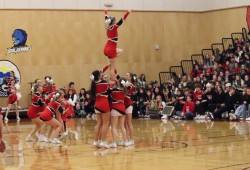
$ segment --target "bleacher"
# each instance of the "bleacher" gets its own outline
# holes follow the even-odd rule
[[[234,41],[237,37],[238,39],[242,39],[245,41],[249,41],[247,29],[243,27],[241,32],[238,32],[232,33],[230,38],[222,38],[221,42],[219,43],[215,43],[211,44],[211,48],[203,49],[202,49],[200,54],[195,54],[191,55],[190,60],[182,60],[180,61],[180,65],[174,66],[170,66],[168,71],[160,72],[159,75],[160,84],[166,83],[166,81],[170,79],[179,74],[184,75],[188,75],[192,70],[195,62],[198,62],[205,59],[206,54],[207,55],[211,56],[216,54],[220,54],[226,50],[229,46],[234,44]]]

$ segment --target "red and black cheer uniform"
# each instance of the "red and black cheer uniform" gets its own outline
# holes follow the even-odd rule
[[[40,115],[40,119],[44,121],[48,121],[52,120],[57,111],[62,114],[64,110],[63,109],[62,104],[61,106],[60,102],[56,101],[51,101],[53,102],[50,102],[43,112]]]
[[[9,87],[8,90],[9,94],[8,99],[8,104],[13,104],[17,101],[16,88],[14,87]]]
[[[128,86],[127,91],[126,97],[124,101],[124,102],[126,109],[130,106],[134,105],[133,104],[133,101],[131,100],[131,96],[134,92],[135,91],[135,87],[132,83]]]
[[[125,109],[126,111],[125,107],[124,102],[126,95],[123,90],[117,88],[113,88],[115,89],[112,89],[111,95],[112,101],[112,111],[113,109],[117,111],[123,115],[125,115]]]
[[[56,85],[52,84],[54,85],[50,85],[46,84],[43,86],[43,89],[45,97],[44,96],[45,100],[45,103],[48,104],[51,100],[52,96],[53,98],[54,92],[56,92]]]
[[[46,107],[43,97],[40,93],[34,93],[32,96],[32,103],[29,108],[27,114],[27,115],[30,119],[34,119],[40,116],[39,115],[38,113],[42,112],[45,108]]]
[[[97,82],[95,82],[96,90],[96,97],[95,106],[95,110],[100,112],[101,113],[106,113],[110,112],[110,108],[108,98],[108,94],[109,86],[108,82],[104,81],[105,80],[101,80]]]
[[[11,85],[11,82],[14,81],[14,84],[18,83],[18,81],[16,77],[9,77],[5,79],[6,84],[8,87],[8,89]]]
[[[129,12],[126,12],[122,18],[115,24],[111,25],[107,30],[106,35],[107,33],[108,40],[105,46],[104,50],[104,54],[109,58],[115,58],[117,55],[116,51],[118,39],[118,31],[119,25],[120,27],[125,20],[129,14]],[[108,13],[107,15],[107,10],[103,11],[105,12],[105,20],[109,18]]]

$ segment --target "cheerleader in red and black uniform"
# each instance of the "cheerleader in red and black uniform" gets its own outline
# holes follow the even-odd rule
[[[134,81],[135,81],[134,75],[131,73],[126,73],[125,77],[127,81],[126,83],[127,89],[126,97],[124,101],[126,109],[126,116],[125,125],[127,133],[128,139],[130,139],[129,142],[130,145],[133,145],[134,143],[134,129],[132,123],[132,119],[133,105],[133,101],[131,100],[131,96],[135,91]]]
[[[113,139],[113,143],[110,145],[108,145],[112,148],[116,148],[117,146],[117,144],[123,146],[128,146],[128,142],[126,138],[125,120],[125,116],[126,112],[124,101],[126,96],[126,79],[124,78],[120,78],[116,85],[111,91],[111,93],[110,95],[112,100],[111,119],[111,127]],[[117,125],[118,121],[122,132],[123,141],[118,143],[116,143],[117,141]]]
[[[45,103],[48,104],[56,91],[56,86],[53,81],[51,76],[45,76],[45,83],[43,87],[44,89],[43,88],[44,93]],[[54,94],[51,94],[52,93]]]
[[[27,115],[32,121],[35,125],[35,127],[28,135],[26,139],[27,142],[35,141],[35,139],[33,137],[36,133],[37,132],[40,130],[39,141],[44,141],[45,136],[41,135],[44,134],[44,129],[41,129],[42,126],[43,128],[43,123],[39,118],[39,113],[43,111],[45,108],[45,103],[42,96],[43,88],[42,84],[41,84],[38,83],[33,86],[32,103],[29,108],[27,114]]]
[[[97,70],[93,71],[91,76],[90,77],[92,81],[91,86],[91,97],[94,101],[95,99],[95,106],[94,104],[96,114],[97,122],[97,124],[95,128],[95,140],[93,144],[95,146],[99,147],[103,147],[108,148],[108,146],[105,141],[106,140],[106,136],[108,131],[108,127],[110,118],[110,110],[108,98],[108,94],[109,86],[108,82],[107,82],[103,80],[102,79],[101,71]],[[101,139],[101,141],[97,141],[99,140],[100,137]]]
[[[104,48],[104,54],[108,57],[110,64],[110,78],[111,80],[115,80],[115,61],[116,57],[120,55],[123,51],[122,49],[117,48],[118,36],[118,30],[119,26],[121,26],[129,14],[132,10],[127,11],[121,19],[117,22],[116,23],[116,18],[111,16],[108,16],[107,10],[104,10],[105,14],[105,22],[106,34],[108,38],[108,40]]]
[[[60,91],[56,91],[53,98],[44,111],[40,114],[40,118],[44,123],[52,128],[53,128],[54,131],[48,137],[52,140],[51,142],[55,144],[59,144],[63,143],[58,139],[58,136],[61,131],[63,127],[62,125],[63,125],[61,118],[61,114],[62,114],[64,110],[62,104],[63,103],[61,99],[62,99],[62,94]],[[56,118],[53,117],[55,116]]]
[[[5,118],[5,119],[3,120],[8,121],[8,115],[11,108],[12,103],[13,104],[15,108],[16,112],[16,119],[19,120],[20,120],[18,108],[18,102],[17,104],[18,98],[18,97],[16,93],[17,89],[15,86],[15,82],[17,81],[13,80],[10,83],[10,85],[8,89],[9,96],[8,97],[8,104],[6,113]]]

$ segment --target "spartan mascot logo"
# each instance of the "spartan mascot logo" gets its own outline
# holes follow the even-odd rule
[[[27,38],[28,35],[27,35],[26,31],[25,31],[21,29],[15,29],[12,35],[12,38],[14,46],[10,48],[8,48],[7,54],[14,53],[24,52],[29,51],[31,50],[31,46],[27,46],[26,44]]]
[[[16,47],[25,46],[26,44],[27,39],[27,35],[26,31],[25,31],[21,29],[18,29],[14,30],[14,31],[12,35],[12,38],[14,43],[14,47]]]

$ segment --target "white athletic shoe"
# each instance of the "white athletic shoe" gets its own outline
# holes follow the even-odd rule
[[[118,144],[116,145],[120,146],[124,146],[124,142],[122,141],[116,143]]]
[[[117,148],[117,146],[116,142],[112,142],[109,146],[109,148]]]
[[[131,145],[130,141],[125,141],[124,144],[125,147],[127,147]]]
[[[245,119],[247,120],[245,121],[250,121],[250,117],[249,117]]]
[[[54,138],[52,142],[54,144],[61,144],[63,143],[59,140],[60,139]]]
[[[17,117],[16,120],[19,121],[21,120],[20,117]]]
[[[106,142],[100,142],[98,146],[98,147],[103,148],[107,148],[108,150],[109,146]]]
[[[30,135],[29,134],[26,138],[26,142],[32,142],[37,140]]]
[[[46,143],[53,143],[53,139],[49,138],[48,137]]]
[[[160,118],[163,119],[167,119],[169,117],[165,114]]]
[[[7,123],[8,119],[7,116],[6,118],[5,116],[4,121],[6,121]]]
[[[200,119],[200,115],[198,114],[195,118],[194,116],[194,120],[199,120]]]
[[[38,142],[44,142],[48,143],[48,141],[49,143],[48,138],[43,135],[39,135],[38,134],[39,138]]]

